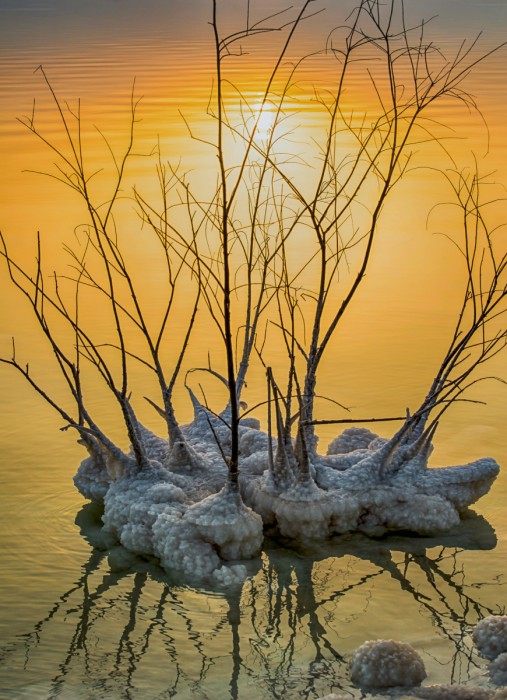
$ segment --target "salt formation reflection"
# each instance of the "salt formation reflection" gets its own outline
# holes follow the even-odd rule
[[[257,697],[261,698],[318,697],[342,690],[361,696],[351,685],[348,668],[353,650],[366,639],[378,621],[377,605],[390,607],[385,594],[394,583],[393,594],[401,618],[414,604],[419,614],[410,618],[413,629],[420,625],[420,633],[410,637],[424,643],[419,648],[428,670],[428,683],[488,683],[482,677],[486,665],[472,645],[471,632],[478,620],[503,610],[483,600],[481,587],[466,584],[462,552],[495,548],[495,533],[483,518],[471,514],[454,533],[437,538],[392,537],[375,541],[355,535],[312,548],[312,553],[301,550],[291,553],[267,542],[262,557],[249,563],[251,578],[225,592],[182,587],[148,559],[137,558],[119,546],[106,551],[100,524],[100,508],[90,503],[82,508],[76,521],[92,549],[73,585],[28,632],[11,640],[1,648],[4,686],[13,689],[4,697],[93,698],[228,698]],[[440,675],[432,666],[432,658],[439,654]],[[427,635],[430,628],[437,637],[428,644]]]

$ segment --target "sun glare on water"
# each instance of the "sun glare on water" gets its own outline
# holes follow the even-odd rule
[[[255,128],[255,139],[258,141],[264,141],[270,137],[277,122],[277,114],[273,107],[266,103],[258,102],[253,106],[252,113],[252,128]]]

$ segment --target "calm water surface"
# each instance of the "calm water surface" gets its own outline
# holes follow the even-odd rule
[[[413,644],[425,660],[429,682],[485,684],[484,665],[471,646],[470,629],[484,615],[504,612],[507,602],[507,473],[504,469],[490,493],[458,530],[437,540],[392,537],[373,542],[352,536],[307,550],[289,551],[269,543],[242,588],[221,594],[172,582],[154,565],[124,559],[122,551],[96,549],[100,514],[76,493],[71,478],[83,455],[68,433],[59,433],[62,423],[9,368],[0,365],[0,698],[209,698],[314,698],[349,687],[347,664],[354,649],[367,639],[390,637]],[[40,229],[49,262],[61,263],[61,244],[80,220],[80,205],[54,183],[24,171],[50,168],[52,159],[15,118],[31,112],[35,97],[38,123],[53,135],[56,125],[37,66],[42,63],[59,94],[73,104],[81,98],[91,165],[102,164],[105,149],[93,125],[101,125],[115,147],[123,142],[133,78],[141,101],[138,152],[149,153],[159,137],[165,155],[205,171],[212,158],[190,141],[179,111],[205,134],[210,126],[204,115],[212,81],[209,5],[205,0],[151,0],[141,3],[126,0],[0,0],[0,174],[1,226],[18,258],[30,264],[34,258],[34,233]],[[442,224],[426,218],[439,186],[426,172],[410,175],[383,219],[385,244],[376,257],[371,276],[339,332],[320,379],[327,392],[361,416],[396,415],[421,401],[447,342],[459,296],[460,273],[452,249],[432,234]],[[439,116],[453,127],[452,151],[467,165],[473,150],[499,183],[507,183],[505,50],[479,68],[468,84],[485,118],[448,104]],[[503,385],[493,382],[478,386],[474,395],[488,405],[461,406],[446,417],[437,434],[434,465],[462,464],[486,454],[507,462],[507,392]],[[507,6],[502,2],[454,0],[424,3],[425,16],[441,15],[433,30],[440,45],[449,48],[482,30],[485,49],[503,41],[507,24]],[[1,268],[0,354],[9,355],[11,336],[16,335],[19,353],[59,396],[58,373],[24,303],[11,289]],[[326,14],[310,20],[294,51],[309,52],[321,47],[329,29],[341,21],[350,2],[334,2]],[[275,49],[263,42],[235,78],[253,96]],[[139,157],[129,177],[149,190],[150,165]],[[254,369],[246,398],[252,404],[262,397],[262,369]],[[115,435],[117,420],[97,387],[97,399],[105,426]],[[205,322],[198,330],[218,363],[221,350]],[[507,378],[507,356],[500,355],[488,372]],[[191,409],[182,389],[176,403],[182,421],[189,419]],[[188,366],[203,364],[202,343],[190,349]],[[233,2],[223,22],[237,20],[247,6]],[[312,128],[319,128],[319,116],[305,101],[302,108]],[[327,81],[311,60],[304,79]],[[147,407],[139,415],[155,429],[161,430]],[[323,445],[338,432],[331,426],[320,433]],[[218,405],[222,396],[210,386],[208,397]],[[320,416],[335,415],[329,404],[322,403]],[[99,308],[93,310],[98,326],[107,321]],[[274,5],[267,1],[257,5],[259,16]],[[285,349],[273,348],[274,366]],[[410,12],[419,11],[421,3],[407,2]],[[133,255],[142,250],[133,235]],[[378,430],[388,436],[392,428],[387,424]],[[443,156],[432,154],[432,166]]]

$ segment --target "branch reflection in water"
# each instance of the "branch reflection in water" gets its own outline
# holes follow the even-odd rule
[[[482,673],[481,662],[470,642],[470,628],[483,616],[504,612],[497,606],[482,602],[480,585],[465,584],[465,569],[461,553],[495,548],[495,532],[483,518],[473,514],[461,524],[458,533],[435,539],[396,536],[376,541],[354,536],[292,552],[267,543],[262,560],[250,563],[252,577],[242,585],[225,593],[194,589],[172,580],[152,561],[138,559],[119,546],[109,549],[101,534],[99,509],[90,503],[82,508],[75,521],[93,548],[75,583],[31,630],[2,647],[1,663],[16,688],[9,697],[50,698],[245,698],[316,698],[342,689],[351,691],[347,668],[351,653],[368,635],[378,618],[377,604],[390,606],[384,599],[389,580],[396,585],[392,594],[401,619],[407,606],[415,604],[419,614],[410,618],[412,627],[420,621],[423,636],[425,624],[429,623],[447,651],[438,659],[434,641],[419,646],[422,653],[443,667],[447,682],[464,682]],[[396,623],[389,619],[389,636]]]

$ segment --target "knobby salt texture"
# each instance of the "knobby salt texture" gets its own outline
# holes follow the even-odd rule
[[[489,659],[493,659],[507,651],[507,615],[489,616],[480,621],[475,628],[473,634],[473,640],[479,651],[483,656]]]
[[[361,645],[354,654],[351,665],[351,678],[353,683],[364,690],[398,687],[412,687],[420,684],[426,676],[424,665],[422,660],[415,650],[408,644],[391,640],[377,640],[375,641],[368,641]]]
[[[78,489],[88,499],[104,503],[104,529],[132,553],[157,556],[165,569],[224,583],[238,581],[244,574],[244,566],[223,568],[225,562],[252,558],[258,554],[263,540],[263,524],[276,529],[283,537],[305,541],[356,531],[375,537],[390,531],[407,531],[430,536],[447,531],[459,523],[461,512],[487,492],[500,470],[496,462],[488,457],[460,467],[428,468],[434,431],[412,431],[408,423],[389,441],[364,428],[348,428],[332,442],[327,455],[319,455],[312,446],[306,464],[300,465],[291,447],[269,438],[253,419],[240,424],[240,493],[230,487],[224,457],[230,449],[230,434],[225,417],[220,419],[195,402],[195,420],[180,429],[171,444],[139,424],[138,429],[146,456],[145,464],[138,465],[132,453],[128,455],[113,446],[106,447],[97,440],[86,440],[89,456],[82,462],[74,479]]]

